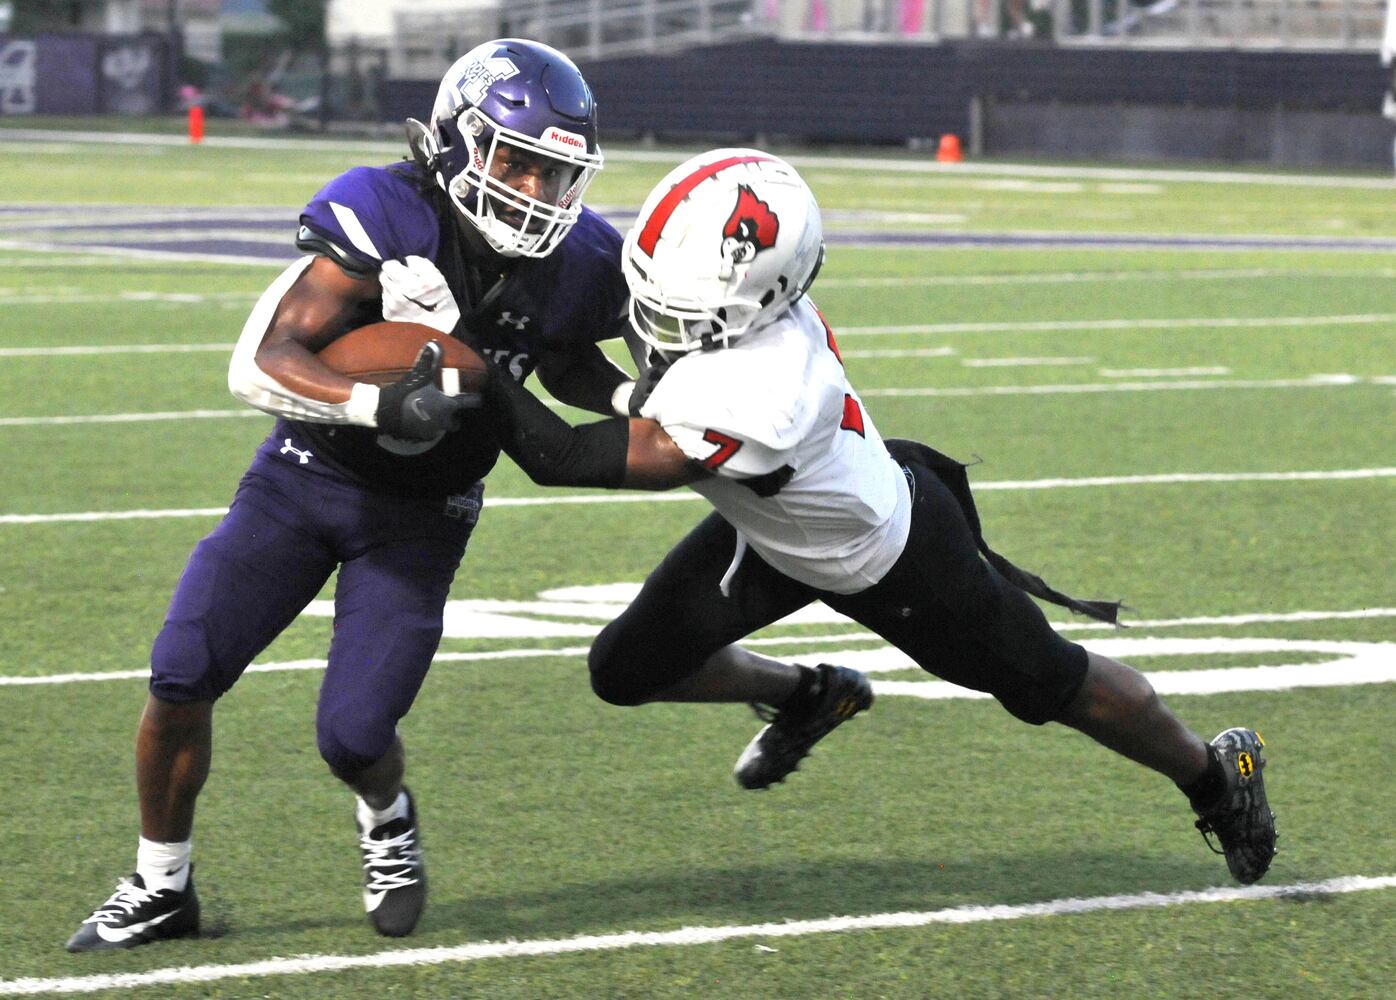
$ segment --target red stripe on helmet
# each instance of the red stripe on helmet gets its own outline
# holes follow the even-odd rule
[[[773,157],[755,155],[729,157],[704,166],[678,183],[662,198],[645,224],[638,239],[638,247],[652,257],[662,230],[679,204],[703,181],[732,166],[753,162],[772,161]]]

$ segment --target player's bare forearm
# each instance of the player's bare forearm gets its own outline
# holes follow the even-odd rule
[[[305,271],[283,298],[255,356],[257,366],[291,392],[328,403],[338,403],[348,400],[354,381],[331,370],[316,358],[315,354],[343,331],[346,322],[360,302],[378,295],[377,279],[352,278],[327,258],[319,257]]]
[[[612,397],[617,387],[631,377],[607,357],[598,345],[589,345],[588,349],[578,353],[545,355],[539,362],[536,372],[542,385],[560,402],[597,413],[610,414]]]
[[[665,490],[688,484],[708,474],[700,465],[684,453],[659,423],[648,418],[629,418],[626,470],[623,486],[630,489]]]

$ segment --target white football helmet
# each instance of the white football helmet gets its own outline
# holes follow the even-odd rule
[[[824,253],[820,212],[812,192],[788,162],[754,149],[722,148],[697,155],[670,172],[651,192],[623,244],[622,267],[631,295],[630,322],[642,340],[667,353],[725,346],[731,339],[771,322],[807,291],[822,264]]]

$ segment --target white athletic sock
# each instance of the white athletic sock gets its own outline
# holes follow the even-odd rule
[[[361,797],[356,795],[357,806],[356,811],[357,820],[362,831],[368,832],[394,819],[408,816],[408,799],[404,790],[391,805],[383,810],[375,810]]]
[[[154,891],[166,889],[183,891],[189,878],[192,840],[169,843],[152,841],[140,836],[138,844],[137,861],[137,872],[141,877],[147,889]]]

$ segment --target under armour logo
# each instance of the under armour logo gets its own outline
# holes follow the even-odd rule
[[[508,325],[517,330],[523,330],[525,326],[531,317],[525,315],[515,319],[511,311],[506,311],[502,312],[496,324],[498,326]]]
[[[295,447],[292,443],[292,439],[288,438],[284,440],[284,445],[280,450],[280,454],[295,454],[298,458],[299,464],[308,464],[313,455],[310,450],[302,450]]]

